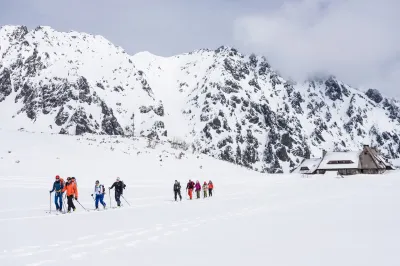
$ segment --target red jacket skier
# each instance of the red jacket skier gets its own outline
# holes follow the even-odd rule
[[[190,179],[187,185],[186,189],[188,192],[188,193],[190,200],[192,200],[193,190],[195,186],[195,183],[192,181]]]

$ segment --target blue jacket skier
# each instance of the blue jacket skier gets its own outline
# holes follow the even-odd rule
[[[95,207],[97,211],[98,209],[98,203],[100,202],[103,206],[104,210],[106,207],[106,203],[104,201],[105,190],[104,185],[100,184],[98,180],[95,183],[94,193],[96,197],[95,198]],[[93,194],[92,195],[93,197]]]
[[[57,211],[62,211],[62,197],[63,193],[62,191],[64,187],[64,180],[58,175],[54,178],[56,179],[54,183],[53,182],[53,187],[51,191],[49,192],[51,193],[55,191],[55,203]]]

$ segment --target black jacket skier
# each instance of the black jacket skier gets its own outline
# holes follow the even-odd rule
[[[119,208],[121,204],[120,197],[123,193],[123,189],[127,188],[126,187],[126,185],[119,179],[121,178],[117,178],[116,182],[114,182],[112,186],[108,189],[113,189],[115,186],[115,199],[117,203],[117,204]]]
[[[177,201],[177,197],[179,194],[180,200],[182,200],[181,191],[181,186],[180,184],[176,179],[173,187],[175,197],[175,201]]]

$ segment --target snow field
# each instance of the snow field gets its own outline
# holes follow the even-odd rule
[[[300,175],[262,175],[230,164],[194,154],[188,154],[178,161],[174,154],[181,152],[172,149],[167,145],[159,145],[154,150],[145,148],[146,143],[141,140],[130,140],[103,136],[75,137],[0,130],[0,265],[116,265],[241,265],[245,264],[318,266],[355,265],[400,265],[396,242],[400,235],[398,210],[400,205],[398,172],[377,176],[355,176],[342,179],[334,176],[312,176],[303,179]],[[49,193],[56,174],[76,177],[79,189],[79,200],[87,208],[94,209],[94,202],[90,195],[97,179],[108,188],[118,175],[127,185],[124,195],[131,205],[126,204],[120,209],[85,212],[78,203],[76,213],[61,215],[46,214],[49,208]],[[184,189],[189,178],[203,182],[211,179],[215,185],[214,197],[189,201]],[[176,178],[181,182],[183,201],[173,202],[173,183]],[[104,200],[109,205],[108,190]]]

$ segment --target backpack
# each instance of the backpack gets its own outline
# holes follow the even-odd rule
[[[195,184],[193,181],[191,181],[189,187],[189,188],[194,189],[196,185]]]
[[[66,184],[63,178],[60,177],[59,179],[60,183],[60,188],[63,189],[66,185]]]
[[[104,185],[100,184],[99,185],[99,191],[101,194],[105,194],[105,189]],[[95,191],[97,191],[96,186],[95,187]],[[97,195],[97,192],[96,193]]]

